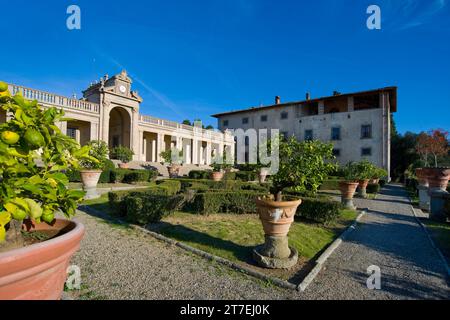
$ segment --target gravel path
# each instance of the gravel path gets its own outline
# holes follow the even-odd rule
[[[431,246],[425,234],[413,217],[405,193],[400,187],[388,186],[376,200],[357,200],[358,206],[371,208],[357,229],[331,256],[320,273],[303,294],[266,285],[262,282],[188,253],[177,247],[170,246],[138,231],[109,223],[104,220],[79,212],[76,218],[86,226],[86,234],[79,250],[71,262],[81,268],[83,287],[80,293],[69,292],[68,296],[80,299],[343,299],[449,299],[449,293],[443,264]],[[381,290],[369,290],[366,286],[366,268],[374,264],[381,268]]]
[[[388,185],[375,200],[354,200],[359,207],[369,209],[356,230],[350,236],[333,254],[326,263],[324,268],[305,292],[309,298],[328,299],[450,299],[450,294],[444,264],[429,242],[426,235],[414,218],[406,193],[402,187],[394,185]],[[380,266],[381,272],[381,290],[369,290],[366,285],[367,275],[367,268],[372,265]]]

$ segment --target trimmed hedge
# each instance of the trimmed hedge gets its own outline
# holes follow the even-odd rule
[[[148,192],[148,189],[144,189],[142,190],[138,190],[130,192],[131,191],[123,191],[109,192],[108,195],[109,206],[115,216],[116,215],[122,217],[126,216],[126,208],[125,203],[124,201],[127,196],[132,196],[136,195],[140,193],[144,193]]]
[[[300,217],[320,223],[324,224],[328,224],[335,221],[339,217],[341,205],[339,203],[326,198],[310,198],[304,197],[301,204],[297,210],[296,216]]]
[[[163,217],[168,215],[178,209],[184,201],[183,195],[174,195],[172,196],[164,195],[136,194],[126,196],[124,200],[124,205],[126,209],[126,216],[127,220],[133,223],[144,225],[160,221]]]
[[[252,171],[239,171],[235,173],[236,180],[244,181],[247,182],[254,181],[258,180],[258,175],[256,172]]]
[[[151,188],[158,188],[165,191],[165,194],[170,195],[174,195],[180,192],[181,190],[181,182],[176,180],[161,180],[156,182],[157,184],[157,186]]]
[[[257,197],[261,197],[267,195],[266,193],[261,193],[249,191],[231,192],[233,191],[225,191],[219,192],[198,193],[194,195],[192,200],[187,203],[184,207],[185,210],[192,211],[198,214],[205,215],[220,213],[233,213],[237,214],[256,213],[256,207],[255,200]]]
[[[366,192],[369,193],[370,193],[374,194],[379,193],[379,192],[381,188],[379,184],[368,184],[367,189],[366,187]]]
[[[211,172],[209,169],[208,171],[202,170],[193,170],[189,172],[188,177],[191,179],[209,179],[211,174]]]

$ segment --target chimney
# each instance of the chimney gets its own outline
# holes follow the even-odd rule
[[[276,96],[275,99],[275,104],[277,105],[281,103],[281,101],[280,96]]]
[[[311,98],[310,94],[308,91],[306,94],[306,100],[310,100]]]

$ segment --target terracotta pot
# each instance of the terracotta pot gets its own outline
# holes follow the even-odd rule
[[[211,173],[211,177],[213,181],[221,181],[223,179],[224,175],[224,173],[222,172],[214,171]]]
[[[422,168],[423,172],[427,179],[429,186],[430,189],[435,189],[446,190],[448,185],[448,182],[450,178],[450,168]]]
[[[259,172],[259,181],[260,183],[264,183],[265,182],[267,177],[269,173],[269,170],[266,168],[261,168]]]
[[[423,169],[424,168],[418,168],[414,170],[419,183],[419,185],[424,186],[428,186],[428,181],[427,176]]]
[[[28,231],[39,230],[57,230],[62,234],[53,239],[43,242],[0,254],[0,300],[60,300],[67,274],[66,272],[72,255],[78,250],[84,231],[84,226],[80,223],[62,219],[56,219],[51,226],[45,223],[38,224],[34,226],[28,225],[23,227]]]
[[[128,169],[129,167],[129,163],[120,163],[118,164],[119,168],[124,169]]]
[[[80,171],[82,183],[83,185],[83,189],[87,189],[96,188],[97,185],[101,174],[103,170],[84,170]]]
[[[370,180],[369,183],[370,184],[379,184],[380,179],[378,178],[374,178]]]
[[[264,231],[266,236],[275,236],[280,237],[287,236],[291,225],[294,220],[295,213],[302,200],[300,199],[292,201],[278,201],[262,199],[257,199],[256,201],[257,211],[263,226]]]
[[[342,197],[345,199],[352,199],[357,188],[359,184],[359,182],[345,181],[341,181],[339,182],[339,186],[341,193]]]
[[[168,169],[169,177],[172,178],[177,178],[179,176],[179,172],[182,166],[173,164],[167,167]]]

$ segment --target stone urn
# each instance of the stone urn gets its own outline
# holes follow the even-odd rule
[[[220,171],[213,171],[211,174],[211,179],[214,181],[222,181],[222,180],[224,176],[224,172]]]
[[[120,163],[118,164],[119,168],[124,169],[129,169],[129,163]]]
[[[298,257],[298,253],[296,249],[288,246],[288,233],[298,207],[303,202],[299,199],[284,201],[276,201],[268,199],[256,199],[257,211],[261,220],[265,235],[265,243],[255,248],[253,252],[253,257],[260,266],[273,269],[286,268],[290,268],[297,264]]]
[[[424,168],[418,168],[414,170],[418,181],[418,186],[417,186],[419,198],[419,206],[421,210],[426,211],[430,211],[430,199],[429,190],[428,192],[429,186],[427,176],[423,169]]]
[[[181,168],[181,166],[176,164],[172,164],[168,166],[167,167],[170,179],[171,178],[177,178],[179,177],[179,173]]]
[[[365,198],[367,197],[367,193],[366,190],[369,183],[369,179],[361,179],[363,180],[359,180],[358,185],[358,194],[360,197]]]
[[[58,235],[50,240],[5,252],[0,254],[0,300],[60,300],[67,277],[67,270],[71,257],[78,249],[84,233],[84,226],[80,223],[63,219],[57,219],[50,225],[43,223],[33,225],[31,221],[25,222],[22,228],[28,231],[45,231]]]
[[[341,192],[341,199],[342,203],[345,208],[354,210],[356,208],[353,203],[353,197],[356,190],[359,184],[359,182],[351,181],[340,181],[339,184],[339,188]]]
[[[267,168],[261,168],[259,171],[259,181],[260,183],[264,183],[265,182],[267,177],[269,173],[269,169]]]
[[[100,177],[102,173],[102,170],[82,170],[80,172],[83,189],[86,193],[84,199],[95,199],[100,197],[100,196],[97,192],[97,185]]]

